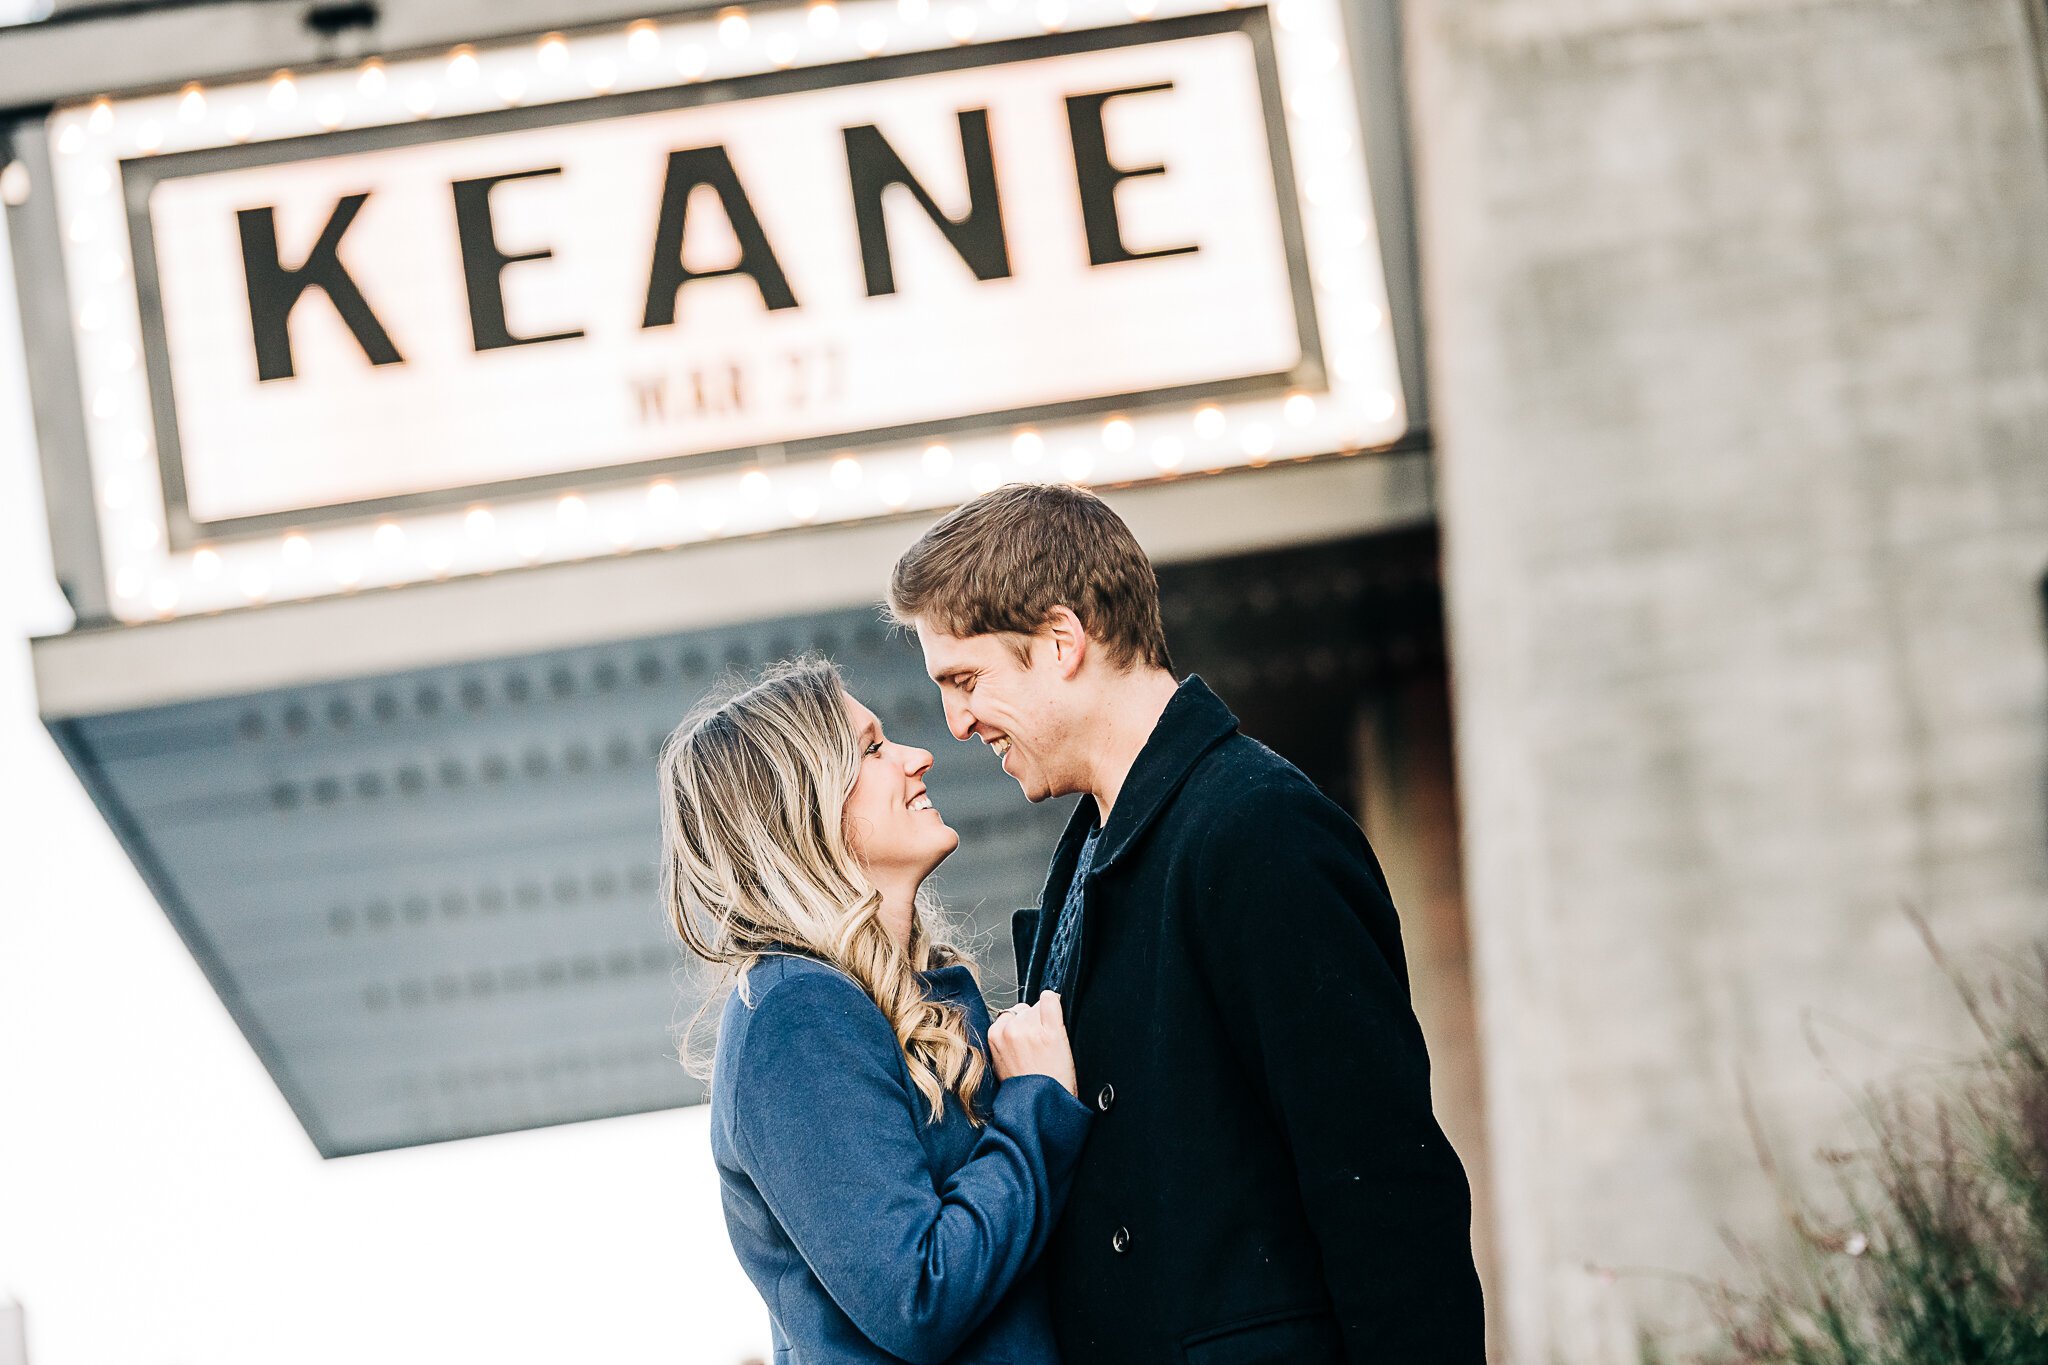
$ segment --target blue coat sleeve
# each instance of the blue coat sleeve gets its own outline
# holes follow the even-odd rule
[[[917,1129],[930,1112],[902,1075],[898,1041],[878,1007],[849,979],[819,975],[780,982],[757,1003],[735,1065],[734,1102],[736,1146],[765,1202],[834,1302],[875,1346],[914,1365],[940,1365],[988,1315],[1043,1249],[1059,1210],[1087,1129],[1089,1111],[1051,1078],[1020,1075],[999,1085],[992,1113],[967,1161],[949,1177],[935,1182]]]

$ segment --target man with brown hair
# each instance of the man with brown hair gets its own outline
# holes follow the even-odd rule
[[[1484,1358],[1481,1300],[1469,1243],[1470,1199],[1463,1169],[1431,1114],[1426,1049],[1411,1007],[1397,918],[1376,859],[1356,824],[1288,762],[1239,732],[1235,717],[1196,676],[1175,682],[1150,562],[1116,513],[1088,492],[1058,485],[1008,485],[945,516],[894,567],[889,607],[917,636],[955,738],[983,740],[1030,801],[1081,792],[1036,909],[1018,911],[1012,927],[1025,1001],[1061,992],[1083,1097],[1099,1114],[1041,1271],[1066,1365],[1480,1365]]]

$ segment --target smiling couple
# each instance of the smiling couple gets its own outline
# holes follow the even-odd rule
[[[990,1020],[969,960],[949,943],[922,883],[960,841],[925,788],[932,754],[892,742],[827,661],[796,661],[691,714],[661,754],[665,897],[682,940],[736,987],[724,1002],[711,1074],[711,1139],[732,1245],[771,1314],[777,1365],[904,1361],[932,1365],[1479,1365],[1485,1354],[1465,1173],[1430,1111],[1428,1059],[1411,1003],[1397,917],[1376,859],[1356,824],[1291,765],[1247,736],[1201,679],[1172,672],[1151,564],[1122,520],[1093,494],[1059,485],[1008,485],[941,519],[894,567],[888,606],[917,636],[954,737],[984,741],[1029,802],[1081,793],[1037,906],[1013,921],[1023,1002]]]

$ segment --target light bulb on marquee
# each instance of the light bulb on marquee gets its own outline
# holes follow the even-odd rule
[[[1335,42],[1325,39],[1312,41],[1305,46],[1304,53],[1307,63],[1311,69],[1319,72],[1333,69],[1339,65],[1342,59],[1342,51]]]

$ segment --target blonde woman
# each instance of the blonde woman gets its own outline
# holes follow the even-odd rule
[[[732,698],[697,710],[668,740],[661,757],[665,900],[682,941],[736,987],[723,1006],[711,1072],[711,1135],[729,1232],[740,1261],[770,1309],[777,1365],[904,1361],[925,1365],[1053,1365],[1058,1360],[1041,1292],[1020,1286],[1056,1221],[1091,1115],[1075,1097],[1074,1066],[1056,995],[990,1019],[967,960],[943,941],[918,892],[926,877],[959,843],[924,788],[931,754],[891,742],[827,661],[803,660],[779,666]]]

